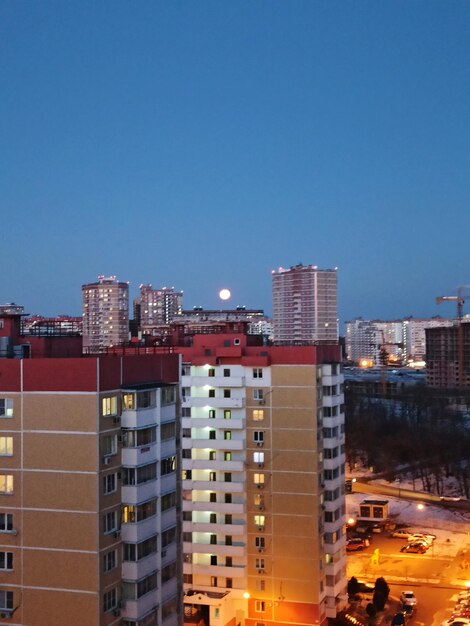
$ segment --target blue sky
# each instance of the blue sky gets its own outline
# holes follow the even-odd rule
[[[342,320],[357,316],[390,318],[408,315],[454,315],[453,305],[435,306],[435,296],[454,294],[458,285],[470,283],[470,3],[466,1],[281,1],[92,1],[3,1],[0,5],[0,206],[3,223],[0,256],[0,302],[21,302],[31,314],[80,313],[82,284],[104,274],[130,281],[133,296],[142,282],[185,290],[184,306],[219,307],[218,288],[228,286],[233,292],[232,304],[271,310],[271,269],[301,263],[339,268],[339,311]]]

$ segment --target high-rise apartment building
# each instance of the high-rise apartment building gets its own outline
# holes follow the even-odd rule
[[[178,292],[173,288],[164,287],[159,289],[153,289],[151,284],[146,285],[140,285],[140,296],[134,300],[134,318],[140,328],[145,332],[146,327],[150,327],[165,324],[169,324],[177,315],[181,314],[182,309],[183,291]]]
[[[457,321],[452,327],[437,327],[426,329],[426,381],[429,386],[449,389],[457,387],[466,389],[470,388],[470,321],[466,321],[461,324],[460,330]]]
[[[273,323],[273,337],[276,344],[294,345],[320,343],[334,343],[338,341],[337,296],[337,274],[336,269],[321,270],[316,266],[308,266],[298,265],[289,269],[280,268],[272,273]]]
[[[252,336],[244,334],[241,326],[227,323],[225,332],[192,336],[189,348],[183,348],[182,404],[183,530],[185,623],[258,625],[323,624],[343,607],[346,587],[344,483],[345,477],[343,383],[338,345],[265,347]]]
[[[137,626],[178,625],[181,618],[178,582],[180,578],[179,521],[179,475],[177,471],[177,439],[179,427],[179,356],[168,354],[130,357],[46,358],[0,358],[0,592],[0,619],[12,624],[42,626]],[[0,314],[0,336],[18,326],[14,315]],[[21,336],[11,340],[13,347],[21,345]],[[8,354],[21,356],[21,350]]]
[[[98,282],[82,285],[83,325],[83,353],[104,353],[108,347],[119,345],[129,341],[129,287],[127,282],[119,282],[115,277],[98,276]]]

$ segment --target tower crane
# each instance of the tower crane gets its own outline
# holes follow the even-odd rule
[[[463,293],[470,290],[470,286],[458,286],[457,295],[451,296],[440,296],[436,297],[436,304],[439,304],[451,301],[456,302],[457,308],[457,357],[458,369],[457,384],[459,387],[463,387],[465,383],[464,370],[464,351],[463,328],[462,324],[463,318],[463,306],[465,302]]]

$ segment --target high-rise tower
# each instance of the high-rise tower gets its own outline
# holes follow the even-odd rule
[[[337,300],[337,280],[336,269],[321,270],[314,266],[298,265],[289,269],[280,268],[272,273],[273,314],[274,340],[276,344],[295,345],[319,343],[334,343],[338,341]]]
[[[115,276],[110,277],[98,276],[98,282],[82,285],[83,319],[83,353],[96,353],[105,352],[107,348],[125,343],[129,337],[129,298],[128,294],[129,288],[128,283],[118,281]]]

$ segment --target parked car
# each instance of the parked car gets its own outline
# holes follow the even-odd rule
[[[398,612],[393,618],[391,624],[391,626],[403,626],[405,622],[405,617],[403,613],[402,612]]]
[[[434,541],[437,537],[436,535],[425,530],[418,530],[413,534],[420,534],[425,536],[428,537]]]
[[[427,542],[428,545],[432,545],[434,541],[434,537],[430,535],[421,533],[415,533],[407,539],[409,542],[413,542],[418,540],[422,540]]]
[[[375,589],[375,585],[374,583],[370,583],[360,580],[358,580],[359,590],[359,592],[364,593],[373,593]]]
[[[446,502],[457,502],[461,501],[461,497],[445,495],[441,496],[440,495],[440,500]]]
[[[466,618],[451,618],[442,622],[441,626],[466,626],[470,624],[470,620]]]
[[[417,601],[416,596],[415,596],[413,591],[408,590],[404,590],[400,595],[400,600],[404,606],[405,605],[415,606],[417,605]]]
[[[402,608],[402,612],[405,618],[405,621],[413,616],[417,606],[408,604],[403,604]]]
[[[346,543],[346,550],[349,551],[355,551],[362,550],[367,547],[369,546],[369,542],[367,538],[351,538],[353,539],[349,539]]]
[[[430,548],[431,546],[425,539],[419,538],[412,538],[414,539],[409,539],[408,543],[413,544],[419,544],[423,545],[426,549],[426,550]]]
[[[402,538],[407,539],[414,534],[414,531],[410,529],[405,528],[403,529],[398,529],[394,531],[390,534],[391,537],[396,538]]]
[[[404,546],[400,549],[401,552],[408,553],[413,553],[424,554],[427,550],[428,548],[422,543],[412,543]]]

